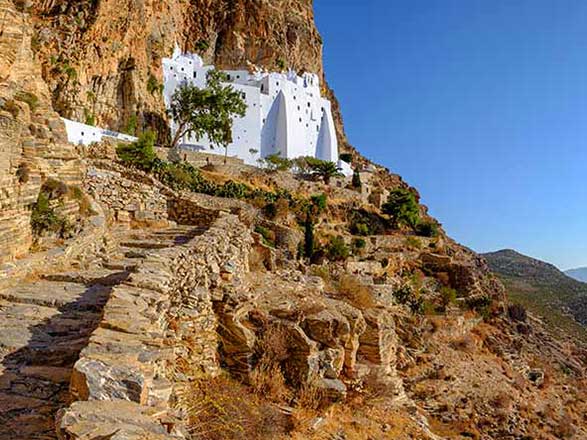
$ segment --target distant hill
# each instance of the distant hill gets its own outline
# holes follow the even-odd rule
[[[521,254],[510,249],[483,254],[493,272],[502,280],[506,287],[511,300],[522,304],[532,312],[540,316],[553,327],[564,333],[578,336],[582,339],[587,339],[587,284],[576,280],[568,276],[553,265]]]
[[[587,282],[587,267],[583,267],[581,268],[571,269],[564,272],[566,275],[579,281],[583,282]]]

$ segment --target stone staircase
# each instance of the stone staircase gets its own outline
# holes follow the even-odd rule
[[[204,232],[204,228],[177,226],[161,230],[134,230],[122,229],[113,231],[113,246],[101,257],[89,263],[87,269],[56,273],[48,273],[35,280],[25,280],[13,287],[0,290],[0,440],[18,440],[55,439],[55,414],[61,408],[70,404],[72,399],[69,392],[69,385],[72,368],[93,331],[97,328],[102,318],[102,311],[114,287],[124,282],[150,252],[181,245]]]

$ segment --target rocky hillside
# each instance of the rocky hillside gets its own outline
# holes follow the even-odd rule
[[[584,326],[587,324],[587,284],[578,281],[568,276],[551,264],[525,256],[512,250],[503,250],[495,252],[484,254],[492,270],[502,279],[509,291],[510,298],[522,302],[529,308],[553,324],[570,326],[580,334],[586,331],[580,328],[576,329],[571,321],[575,321]]]
[[[0,341],[0,439],[84,440],[113,439],[432,439],[587,439],[586,353],[577,343],[556,339],[537,317],[509,304],[502,284],[491,274],[485,259],[448,238],[401,178],[376,165],[363,169],[360,187],[341,177],[325,182],[316,176],[248,167],[233,160],[226,164],[189,153],[178,163],[167,162],[167,150],[137,145],[126,159],[107,143],[77,150],[66,143],[59,114],[131,132],[153,127],[164,138],[167,126],[158,90],[161,60],[178,44],[185,50],[196,50],[221,67],[289,67],[322,73],[321,40],[315,28],[311,1],[107,0],[0,0],[0,227]],[[392,189],[400,191],[412,204],[413,224],[402,224],[381,207]],[[139,164],[127,159],[145,154]],[[341,118],[337,126],[344,141]]]
[[[565,274],[570,277],[582,282],[587,282],[587,268],[575,268],[577,269],[572,269],[565,271]]]

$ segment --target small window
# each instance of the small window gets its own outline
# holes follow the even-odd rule
[[[294,95],[293,99],[296,100],[298,98]]]
[[[181,69],[182,73],[184,70],[183,66]]]
[[[170,65],[170,70],[174,70],[172,65],[171,67]]]
[[[198,72],[194,71],[193,76],[195,78],[197,78],[197,73]]]
[[[311,107],[311,103],[309,101],[307,104],[308,108],[310,108]]]
[[[319,127],[318,124],[316,127],[316,131],[319,132]]]
[[[299,106],[297,106],[297,110],[300,111],[301,111],[301,107]]]
[[[261,92],[264,92],[264,86],[262,83],[261,88]]]
[[[264,123],[266,123],[266,119],[264,117],[263,122]]]
[[[276,85],[279,86],[279,82],[277,80]]]
[[[81,133],[82,138],[85,134],[84,132],[81,132]]]
[[[299,120],[300,124],[302,122],[302,118],[300,116]]]
[[[240,75],[237,75],[236,78],[239,79],[240,79]]]

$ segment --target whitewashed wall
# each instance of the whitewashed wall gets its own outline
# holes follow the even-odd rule
[[[259,160],[272,154],[278,153],[287,158],[310,156],[338,163],[338,144],[332,115],[330,102],[321,96],[319,79],[317,75],[306,73],[301,76],[293,74],[240,71],[224,71],[229,75],[230,83],[235,89],[243,92],[247,106],[247,111],[245,117],[235,119],[233,126],[233,141],[228,147],[228,154],[239,158],[252,165],[257,165]],[[200,57],[194,54],[181,54],[177,49],[172,58],[163,59],[164,83],[164,98],[168,106],[177,87],[184,83],[190,83],[205,88],[207,72],[215,67],[205,65]],[[182,140],[182,148],[220,154],[224,154],[224,149],[212,145],[207,138],[198,139],[188,138]],[[349,170],[345,167],[344,173],[349,175]],[[172,122],[172,131],[176,128]]]
[[[84,124],[74,121],[62,118],[63,122],[64,122],[69,142],[78,145],[85,145],[87,146],[93,143],[102,141],[105,137],[129,142],[133,142],[137,141],[137,138],[132,136]]]

